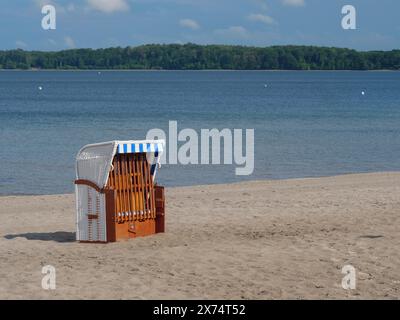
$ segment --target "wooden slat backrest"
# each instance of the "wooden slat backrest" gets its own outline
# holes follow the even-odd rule
[[[135,205],[133,188],[132,177],[131,164],[130,157],[127,157],[126,160],[126,166],[128,178],[128,188],[133,191],[131,192],[129,192],[129,213],[130,211],[129,217],[129,221],[133,221],[134,219],[135,209]]]
[[[134,153],[130,154],[117,154],[113,160],[113,168],[110,172],[107,187],[116,191],[116,199],[115,203],[116,211],[115,221],[119,223],[127,221],[131,221],[151,219],[156,219],[156,213],[154,187],[153,180],[150,171],[150,167],[145,153]]]

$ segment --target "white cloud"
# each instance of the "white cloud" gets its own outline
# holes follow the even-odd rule
[[[121,11],[125,11],[129,10],[129,6],[126,0],[86,0],[90,8],[99,11],[106,13],[109,13]]]
[[[64,39],[64,41],[65,45],[69,48],[71,48],[71,49],[76,47],[74,40],[69,36],[66,36]]]
[[[246,29],[244,27],[240,26],[232,26],[226,29],[221,29],[215,30],[215,33],[218,35],[226,37],[239,38],[246,38],[248,37],[248,33]]]
[[[180,26],[191,29],[196,30],[200,28],[199,24],[194,20],[190,19],[181,19],[179,22]]]
[[[259,22],[269,25],[275,24],[276,22],[273,18],[267,15],[259,14],[250,14],[248,17],[248,19],[252,21]]]
[[[27,46],[28,45],[24,42],[20,40],[17,40],[15,43],[18,49],[19,48],[26,48]]]
[[[282,0],[283,4],[285,5],[298,7],[306,5],[305,4],[305,0]]]

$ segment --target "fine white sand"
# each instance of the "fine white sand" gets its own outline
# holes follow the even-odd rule
[[[0,299],[169,299],[252,299],[400,298],[400,173],[377,173],[310,179],[249,182],[239,184],[174,188],[167,189],[167,233],[110,244],[80,244],[75,242],[75,208],[73,195],[0,197]],[[357,289],[346,291],[341,286],[342,276],[341,269],[349,263],[357,269]],[[43,265],[53,265],[56,269],[56,290],[46,291],[41,286]]]

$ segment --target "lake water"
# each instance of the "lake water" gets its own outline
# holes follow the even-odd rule
[[[159,172],[159,182],[167,186],[222,183],[259,179],[276,179],[333,175],[347,173],[400,170],[400,72],[220,72],[216,71],[154,72],[139,71],[131,72],[15,72],[1,71],[0,79],[0,194],[48,194],[73,192],[74,169],[76,152],[85,144],[110,140],[143,139],[150,128],[161,128],[168,131],[169,120],[178,120],[178,129],[255,128],[255,170],[251,176],[235,176],[235,165],[164,165]]]

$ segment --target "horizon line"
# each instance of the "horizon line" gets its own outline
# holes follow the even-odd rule
[[[54,50],[46,50],[17,48],[9,49],[0,49],[0,52],[14,51],[33,52],[39,52],[52,53],[68,51],[81,50],[91,50],[95,51],[97,50],[118,49],[137,48],[149,46],[187,46],[210,47],[235,47],[260,49],[273,48],[281,48],[298,47],[326,49],[336,49],[345,50],[368,53],[369,52],[387,52],[400,51],[400,48],[395,48],[384,50],[385,49],[362,50],[353,48],[337,46],[318,45],[296,44],[273,45],[263,46],[251,45],[229,44],[200,44],[188,42],[186,43],[150,43],[135,45],[119,46],[99,47],[95,48],[91,47],[83,47],[69,48]]]

